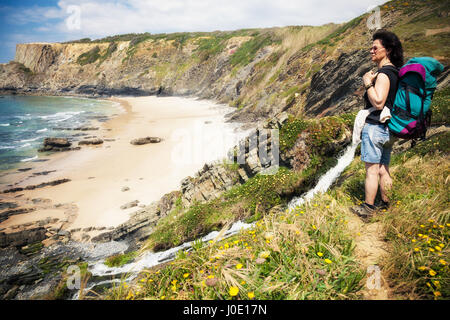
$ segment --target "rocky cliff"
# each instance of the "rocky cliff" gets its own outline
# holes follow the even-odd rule
[[[138,34],[115,36],[91,41],[86,40],[67,43],[42,43],[18,44],[14,61],[0,66],[0,87],[4,93],[50,94],[81,94],[90,96],[159,94],[182,95],[194,95],[201,98],[208,98],[237,107],[232,119],[253,121],[263,119],[285,111],[294,114],[306,114],[310,116],[338,114],[361,108],[361,75],[372,67],[367,49],[371,44],[371,32],[367,27],[368,13],[347,22],[340,25],[330,24],[318,27],[306,26],[204,33]],[[445,65],[449,64],[449,32],[446,26],[450,23],[448,3],[439,1],[411,1],[407,3],[392,1],[381,7],[381,20],[384,27],[397,33],[403,42],[406,57],[421,55],[433,56]]]

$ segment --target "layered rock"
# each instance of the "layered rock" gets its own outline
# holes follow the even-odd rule
[[[363,100],[362,96],[364,92],[362,84],[362,76],[374,66],[370,59],[369,54],[367,50],[362,49],[349,53],[342,53],[337,60],[330,60],[316,73],[312,76],[310,90],[307,96],[306,103],[304,108],[307,114],[314,116],[318,115],[323,116],[335,114],[339,114],[352,111],[356,107],[363,108]]]
[[[42,227],[39,227],[31,229],[25,230],[13,233],[8,233],[0,232],[0,248],[9,247],[19,247],[23,246],[40,241],[44,240],[46,237],[46,229]]]

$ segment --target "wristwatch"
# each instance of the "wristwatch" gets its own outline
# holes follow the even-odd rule
[[[372,83],[365,85],[365,89],[367,90],[371,87],[375,85]]]

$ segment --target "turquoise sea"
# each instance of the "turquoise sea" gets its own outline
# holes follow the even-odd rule
[[[27,96],[13,96],[0,96],[0,170],[4,170],[14,168],[20,163],[31,161],[39,161],[40,154],[37,150],[42,146],[45,137],[63,137],[76,141],[75,134],[82,135],[81,131],[59,130],[57,128],[76,128],[90,125],[93,120],[104,122],[111,116],[120,112],[120,104],[105,100],[71,97]]]

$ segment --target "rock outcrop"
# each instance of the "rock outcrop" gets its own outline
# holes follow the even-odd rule
[[[103,144],[103,140],[98,138],[94,139],[88,140],[82,140],[78,142],[78,145],[98,145]]]
[[[63,151],[78,150],[79,148],[77,147],[71,148],[72,143],[65,138],[45,138],[43,143],[43,147],[37,150],[40,152],[54,152]]]
[[[139,138],[135,139],[130,142],[133,145],[142,145],[152,143],[157,143],[161,142],[162,139],[158,137],[145,137],[143,138]]]
[[[337,60],[331,60],[327,63],[316,73],[312,76],[310,90],[307,96],[306,103],[304,108],[306,113],[312,116],[323,116],[341,113],[349,112],[357,107],[362,108],[363,104],[363,100],[362,96],[364,92],[362,84],[362,76],[374,66],[369,58],[369,54],[367,50],[362,49],[349,53],[342,53]]]
[[[37,227],[37,228],[25,230],[14,233],[8,233],[0,232],[0,248],[9,247],[21,247],[35,242],[44,240],[46,237],[46,229],[42,227]]]
[[[52,186],[64,183],[71,181],[71,180],[67,178],[62,178],[64,179],[59,179],[47,182],[44,182],[37,185],[31,185],[24,187],[18,187],[4,190],[3,193],[10,193],[17,192],[25,190],[33,190],[37,188],[42,188],[48,186]]]
[[[283,113],[263,124],[261,129],[255,129],[235,147],[228,152],[230,163],[217,161],[213,163],[206,164],[192,177],[187,177],[182,180],[180,190],[174,191],[165,195],[159,200],[133,213],[128,221],[112,230],[91,238],[95,242],[105,242],[113,240],[129,239],[133,242],[144,240],[148,238],[159,219],[164,218],[176,205],[187,208],[195,201],[207,201],[217,197],[234,186],[244,183],[251,177],[277,164],[271,154],[277,150],[277,142],[271,135],[271,129],[279,128],[287,119],[287,114]]]

